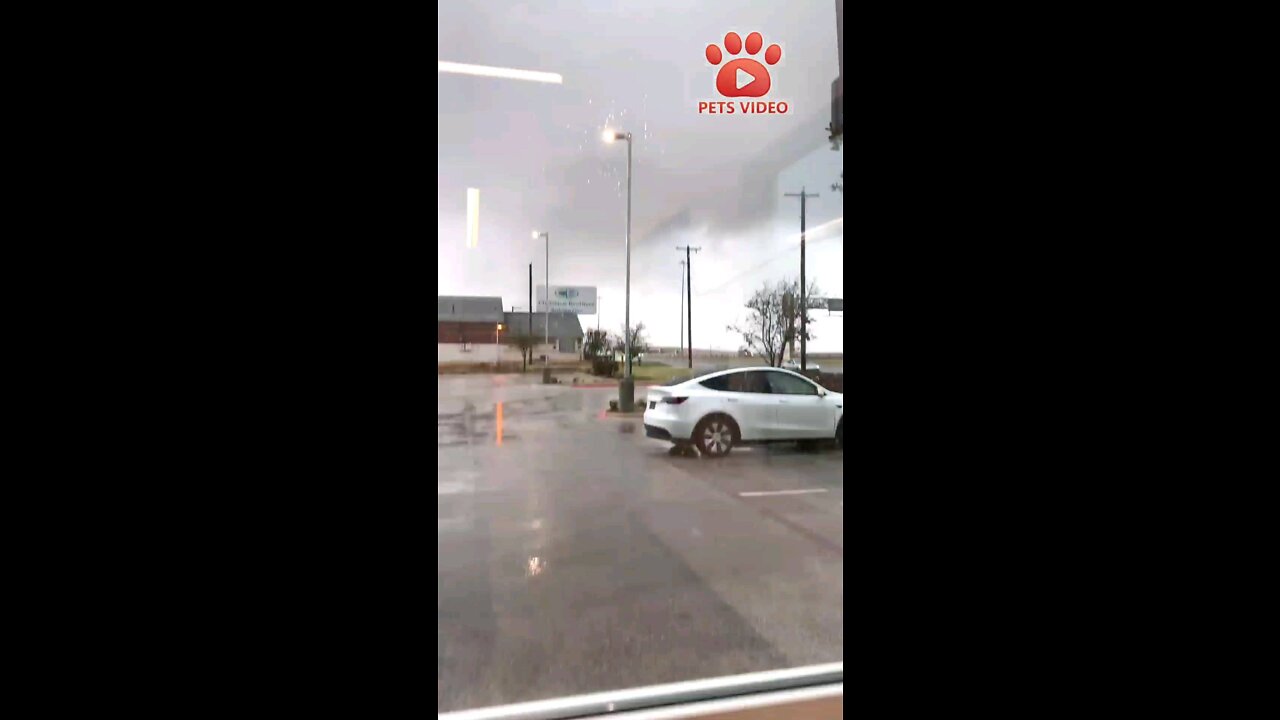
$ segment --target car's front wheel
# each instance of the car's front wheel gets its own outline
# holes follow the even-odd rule
[[[694,431],[693,440],[703,456],[712,458],[721,457],[728,454],[736,442],[737,436],[737,428],[730,419],[724,416],[711,416],[699,422]]]

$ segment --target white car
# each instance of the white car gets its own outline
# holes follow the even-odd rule
[[[644,424],[647,437],[670,441],[678,446],[694,446],[706,457],[722,456],[738,445],[791,441],[834,440],[843,446],[843,395],[826,390],[803,376],[781,368],[753,367],[711,372],[669,385],[648,388]]]

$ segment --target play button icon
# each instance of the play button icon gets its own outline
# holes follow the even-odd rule
[[[741,58],[732,61],[723,66],[716,76],[716,89],[724,97],[762,97],[770,91],[771,79],[768,70],[756,60]]]

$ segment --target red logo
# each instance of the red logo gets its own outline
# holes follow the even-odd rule
[[[716,89],[723,97],[762,97],[770,91],[771,79],[767,68],[756,60],[749,58],[738,58],[730,61],[721,68],[716,77]],[[738,55],[743,48],[743,42],[739,35],[730,31],[725,37],[724,42],[725,47],[731,55]],[[746,37],[745,46],[748,54],[755,55],[759,53],[764,41],[760,33],[752,32]],[[706,57],[710,64],[719,65],[724,57],[721,50],[715,43],[706,47]],[[764,53],[764,61],[770,65],[778,63],[781,57],[781,47],[772,43]]]

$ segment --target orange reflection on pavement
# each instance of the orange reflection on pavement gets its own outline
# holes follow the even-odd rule
[[[499,401],[496,405],[496,445],[501,447],[503,440],[503,403]]]

